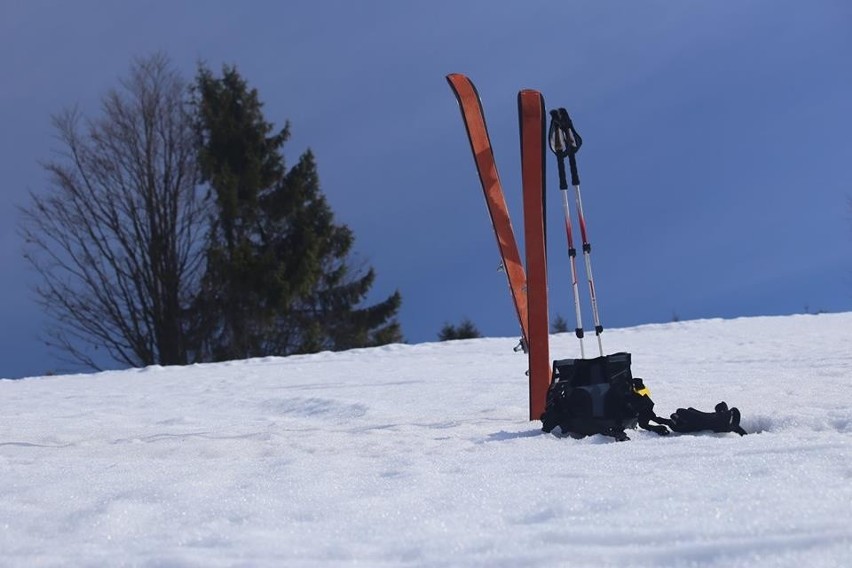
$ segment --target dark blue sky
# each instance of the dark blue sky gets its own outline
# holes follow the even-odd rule
[[[784,0],[603,2],[386,1],[190,2],[33,1],[0,3],[0,176],[4,195],[0,208],[0,377],[19,377],[64,368],[36,339],[44,323],[28,289],[33,277],[22,259],[15,227],[28,191],[44,191],[45,177],[38,164],[55,148],[49,116],[72,104],[96,113],[99,98],[125,74],[133,57],[164,51],[190,78],[199,59],[215,69],[232,62],[261,94],[269,121],[292,123],[293,137],[286,150],[290,164],[309,146],[316,154],[323,189],[340,220],[354,229],[359,256],[378,271],[374,300],[400,288],[404,301],[401,318],[408,342],[432,341],[442,324],[470,317],[487,336],[515,336],[517,327],[479,185],[455,100],[443,77],[450,72],[468,73],[481,93],[501,175],[518,236],[522,240],[516,94],[522,87],[542,90],[548,107],[567,106],[585,143],[578,158],[602,319],[606,328],[682,319],[852,309],[852,64],[852,5],[842,0],[788,1]],[[555,170],[549,162],[551,312],[563,314],[573,327],[568,271]]]

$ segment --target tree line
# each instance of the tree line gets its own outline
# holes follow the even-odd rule
[[[112,361],[132,366],[172,365],[373,346],[404,340],[397,316],[402,300],[398,291],[371,305],[364,301],[377,276],[373,268],[353,261],[354,233],[336,219],[320,187],[315,156],[307,149],[290,167],[282,152],[290,134],[289,122],[279,129],[265,118],[260,98],[234,66],[225,66],[218,75],[202,64],[192,80],[185,79],[163,54],[134,61],[126,78],[104,96],[97,117],[88,117],[73,107],[52,118],[60,150],[43,165],[49,180],[45,191],[30,193],[29,204],[21,208],[20,232],[25,242],[25,257],[38,273],[36,297],[51,322],[44,338],[70,361],[97,369],[105,352]]]

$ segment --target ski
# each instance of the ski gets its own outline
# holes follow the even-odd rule
[[[530,342],[526,285],[526,276],[515,237],[498,173],[479,95],[471,80],[462,74],[449,74],[446,78],[458,101],[495,234],[502,262],[521,329],[521,346],[526,353]]]
[[[527,276],[529,381],[530,420],[539,420],[545,411],[547,391],[550,385],[551,362],[549,352],[549,332],[545,200],[545,125],[546,117],[543,96],[537,91],[528,89],[519,92],[518,99],[524,220],[525,254]]]

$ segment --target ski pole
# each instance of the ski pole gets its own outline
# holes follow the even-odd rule
[[[550,112],[552,117],[549,135],[550,148],[558,158],[558,166],[562,199],[562,207],[564,213],[572,287],[572,294],[574,306],[576,323],[575,334],[579,341],[581,359],[585,358],[583,337],[584,333],[577,275],[576,260],[576,249],[574,245],[570,210],[567,190],[568,186],[565,174],[564,159],[567,155],[568,142],[565,138],[562,130],[556,126],[558,121],[558,111],[554,110]]]
[[[603,329],[600,320],[591,262],[591,246],[588,236],[583,209],[576,158],[576,153],[582,145],[582,139],[575,129],[566,108],[551,112],[552,119],[551,128],[562,133],[555,136],[562,139],[564,150],[556,155],[559,161],[560,188],[567,190],[567,180],[565,175],[564,158],[568,156],[571,175],[571,183],[574,187],[581,235],[585,268],[589,289],[592,312],[600,355],[603,356],[603,352],[601,336]]]

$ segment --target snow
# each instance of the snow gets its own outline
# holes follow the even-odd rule
[[[644,377],[661,416],[685,405],[709,411],[721,399],[741,409],[748,436],[709,433],[663,437],[644,431],[630,431],[631,441],[620,444],[600,436],[576,440],[540,433],[540,423],[527,421],[526,357],[513,351],[515,338],[492,338],[214,364],[0,381],[0,566],[533,566],[710,566],[821,567],[848,566],[852,557],[852,313],[679,322],[605,331],[605,349],[632,352],[634,375]],[[559,358],[578,356],[572,333],[552,336],[552,354]]]

